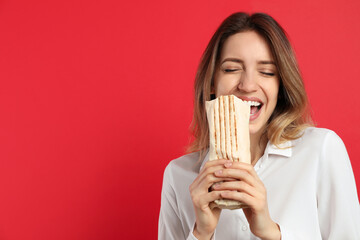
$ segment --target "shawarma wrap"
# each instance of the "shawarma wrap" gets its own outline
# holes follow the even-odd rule
[[[250,106],[238,98],[233,95],[228,96],[221,96],[213,100],[206,102],[206,109],[209,128],[210,143],[209,150],[209,161],[220,159],[228,159],[234,161],[239,161],[251,164],[250,153],[249,120],[250,114]],[[237,209],[247,206],[238,201],[223,199],[219,200],[215,200],[215,206],[224,209]]]

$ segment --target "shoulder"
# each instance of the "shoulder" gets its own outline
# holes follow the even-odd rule
[[[335,151],[339,151],[346,154],[346,150],[343,142],[341,139],[334,131],[325,128],[307,127],[302,133],[301,137],[291,142],[292,150],[294,155],[297,155],[310,157],[310,156],[319,158],[323,156],[327,153],[328,154]]]
[[[198,151],[193,153],[187,154],[180,157],[169,162],[165,169],[164,175],[164,179],[167,179],[173,181],[177,181],[182,178],[184,179],[182,180],[190,179],[194,179],[198,175],[201,163],[199,159],[200,155]]]
[[[309,127],[305,129],[301,137],[293,142],[292,143],[294,154],[299,154],[305,156],[309,156],[316,157],[319,159],[331,159],[335,157],[335,156],[343,158],[349,158],[344,144],[342,140],[334,131],[323,128]]]
[[[308,145],[309,147],[311,146],[318,147],[323,146],[323,147],[327,145],[327,143],[332,142],[342,145],[343,145],[343,143],[340,137],[333,131],[325,128],[309,127],[308,126],[303,132],[300,138],[299,139],[294,141],[294,145],[302,143]]]
[[[325,138],[330,135],[335,136],[337,136],[337,134],[333,131],[329,129],[323,128],[311,127],[309,127],[304,130],[302,138],[315,138],[318,140],[324,139]]]
[[[166,168],[166,170],[171,171],[177,170],[186,171],[191,171],[196,170],[198,165],[200,165],[199,160],[199,152],[195,152],[193,153],[187,154],[180,157],[169,162],[169,163]]]

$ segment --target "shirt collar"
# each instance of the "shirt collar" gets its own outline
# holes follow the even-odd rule
[[[270,140],[267,144],[264,154],[264,156],[272,154],[273,155],[278,155],[286,157],[291,157],[292,155],[292,142],[290,141],[286,141],[286,142],[279,145],[278,147],[273,144],[270,143]],[[209,150],[207,150],[207,152],[202,163],[200,167],[200,171],[202,169],[205,164],[209,159]]]
[[[283,156],[287,157],[291,157],[292,155],[292,143],[291,141],[287,141],[279,145],[278,147],[273,144],[269,143],[271,142],[269,141],[265,150],[264,156],[266,154],[270,155],[270,154]]]

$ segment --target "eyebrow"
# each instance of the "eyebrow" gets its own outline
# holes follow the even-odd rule
[[[239,63],[244,63],[244,61],[240,59],[236,58],[228,58],[224,59],[221,63],[221,65],[225,62],[227,61]],[[263,61],[259,61],[256,63],[261,64],[269,64],[276,65],[274,61],[262,60]]]
[[[243,60],[236,58],[228,58],[224,59],[221,63],[221,65],[225,62],[227,61],[239,63],[243,63]]]
[[[258,61],[258,64],[270,64],[275,65],[275,62],[273,61]]]

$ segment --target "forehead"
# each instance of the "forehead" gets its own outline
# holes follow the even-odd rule
[[[239,58],[245,61],[272,61],[273,59],[270,48],[264,38],[260,35],[254,31],[247,31],[245,32],[237,33],[229,37],[224,43],[221,53],[221,59],[230,58]]]

